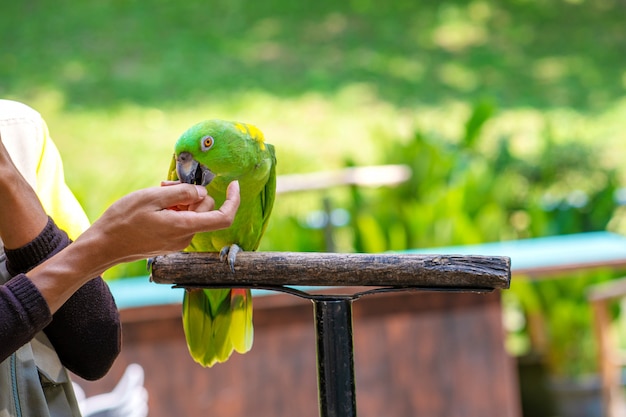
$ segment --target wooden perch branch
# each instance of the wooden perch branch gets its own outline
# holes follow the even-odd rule
[[[510,283],[510,259],[506,257],[447,255],[311,253],[303,252],[240,252],[237,256],[234,274],[216,253],[178,253],[156,257],[152,264],[152,280],[157,283],[190,286],[266,287],[273,286],[355,286],[440,288],[459,289],[507,289]]]

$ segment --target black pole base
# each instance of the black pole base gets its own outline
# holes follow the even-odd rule
[[[353,346],[352,317],[352,298],[316,298],[312,300],[314,304],[316,335],[318,377],[318,389],[320,417],[356,417],[356,406]]]

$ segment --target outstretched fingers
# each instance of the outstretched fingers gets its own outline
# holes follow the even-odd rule
[[[154,202],[161,208],[179,208],[193,206],[202,204],[207,199],[212,200],[207,194],[205,187],[188,184],[183,184],[175,182],[161,182],[162,187],[156,191],[158,199]]]
[[[188,233],[193,234],[200,232],[204,232],[227,228],[232,225],[240,203],[239,185],[237,181],[233,181],[227,188],[226,199],[219,209],[214,209],[214,203],[212,198],[207,195],[193,202],[189,199],[184,199],[176,201],[166,200],[166,207],[177,211],[167,210],[160,211],[160,215],[167,217],[171,223]],[[164,187],[167,188],[176,188],[174,187]]]

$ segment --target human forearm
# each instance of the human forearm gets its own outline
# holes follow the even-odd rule
[[[75,243],[73,243],[54,256],[46,260],[29,271],[27,275],[45,299],[51,312],[56,313],[71,296],[81,287],[90,280],[100,275],[104,269],[93,265],[89,260],[90,257],[89,248]]]
[[[0,236],[6,248],[17,248],[26,244],[35,238],[45,226],[48,218],[42,207],[36,194],[14,165],[0,138],[0,194],[1,198],[0,211]]]

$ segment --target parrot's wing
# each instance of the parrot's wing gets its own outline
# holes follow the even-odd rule
[[[262,190],[260,195],[262,211],[261,228],[261,233],[259,233],[257,241],[254,246],[254,251],[259,246],[261,238],[265,232],[275,199],[276,195],[276,159],[274,146],[270,144],[266,144],[267,147],[271,156],[271,165],[268,179],[263,190]]]

